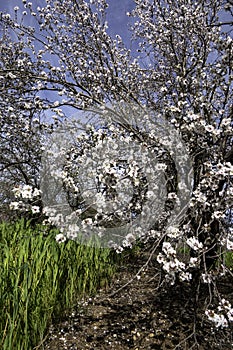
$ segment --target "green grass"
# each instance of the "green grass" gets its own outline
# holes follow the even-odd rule
[[[225,257],[225,263],[227,267],[231,270],[233,270],[233,253],[229,252],[226,252]]]
[[[73,241],[58,244],[54,238],[58,231],[52,230],[46,237],[42,232],[42,225],[32,229],[27,222],[21,221],[14,224],[0,224],[0,349],[7,350],[28,350],[32,349],[41,342],[51,321],[60,317],[65,310],[74,306],[78,299],[86,295],[94,294],[99,286],[103,286],[113,276],[115,268],[114,256],[110,250],[88,246],[80,245]]]
[[[55,237],[58,231],[50,230],[48,234],[43,234],[46,227],[40,226],[32,228],[29,223],[22,220],[14,224],[0,223],[0,350],[28,350],[37,349],[37,345],[44,340],[49,324],[53,321],[59,320],[65,312],[75,306],[80,298],[94,294],[98,288],[108,284],[115,271],[118,264],[127,261],[127,257],[137,256],[141,248],[140,244],[118,256],[108,249],[99,248],[86,245],[81,245],[73,241],[60,244],[56,242]],[[233,253],[226,253],[225,262],[228,267],[232,269],[233,265]]]

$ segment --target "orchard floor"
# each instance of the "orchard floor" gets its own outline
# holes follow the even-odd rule
[[[136,278],[123,289],[118,290],[131,279],[148,259],[148,255],[144,253],[139,257],[135,257],[124,266],[120,268],[110,287],[100,290],[97,296],[81,302],[61,320],[51,326],[47,337],[41,346],[36,349],[43,350],[83,350],[88,349],[113,350],[136,349],[141,350],[145,349],[170,350],[192,350],[227,350],[233,349],[233,335],[229,329],[214,329],[202,312],[209,300],[209,293],[206,285],[201,286],[196,316],[194,310],[194,293],[187,287],[182,286],[165,288],[157,289],[160,279],[156,262],[151,260],[146,269],[140,274],[140,278]],[[219,287],[233,305],[233,278],[223,279]]]

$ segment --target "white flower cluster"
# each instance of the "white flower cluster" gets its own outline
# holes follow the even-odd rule
[[[204,273],[200,276],[202,277],[202,281],[207,284],[211,284],[213,280],[213,276],[209,273]]]
[[[202,208],[205,210],[211,208],[212,214],[212,219],[216,219],[222,221],[226,218],[226,210],[222,209],[229,205],[232,201],[233,188],[232,183],[230,179],[233,173],[233,167],[230,162],[218,162],[212,163],[208,161],[202,164],[202,176],[199,183],[197,187],[193,193],[193,195],[189,204],[189,208]],[[223,180],[225,182],[224,187],[222,184]]]
[[[229,301],[225,299],[222,299],[220,302],[216,312],[212,310],[207,309],[205,312],[206,315],[210,321],[214,322],[216,327],[219,328],[219,327],[223,328],[228,327],[230,322],[233,322],[233,309]]]
[[[203,249],[203,244],[202,242],[198,242],[200,241],[195,237],[191,237],[187,239],[186,242],[190,248],[191,248],[196,251],[199,251]]]
[[[41,194],[40,190],[29,185],[23,185],[13,188],[13,192],[16,199],[19,199],[16,201],[12,201],[10,204],[10,208],[11,210],[30,211],[34,214],[40,213],[40,207],[36,205],[34,205],[34,201],[35,201],[39,198]]]
[[[48,148],[46,156],[50,165],[48,175],[54,179],[49,188],[53,189],[55,185],[61,189],[58,199],[59,203],[63,196],[63,204],[56,207],[62,209],[60,214],[48,208],[43,209],[48,218],[48,222],[65,229],[67,236],[73,239],[78,232],[72,234],[68,223],[73,221],[70,214],[64,213],[64,205],[72,208],[74,221],[78,223],[81,233],[87,236],[96,234],[100,237],[104,235],[101,229],[107,232],[118,227],[125,228],[126,232],[122,236],[122,247],[132,246],[133,242],[147,232],[140,220],[144,221],[149,228],[148,216],[152,208],[148,205],[148,210],[144,208],[144,203],[151,203],[153,207],[157,208],[155,201],[160,199],[163,204],[165,195],[158,184],[161,179],[160,175],[166,170],[168,165],[154,161],[156,154],[152,156],[146,141],[142,144],[136,140],[134,133],[126,131],[122,128],[111,123],[102,128],[98,126],[90,125],[85,126],[86,132],[83,132],[83,126],[80,130],[80,124],[71,121],[67,126],[68,131],[64,137],[76,130],[70,139],[60,145],[55,136],[53,146]],[[171,193],[169,198],[176,199],[175,193]],[[133,228],[132,222],[139,217],[139,219]],[[41,177],[47,179],[47,172]],[[52,200],[52,205],[56,205],[56,200]],[[55,196],[52,190],[50,195]],[[70,198],[67,202],[67,193]],[[161,203],[158,208],[163,208]],[[150,179],[149,185],[147,179]]]
[[[40,196],[41,192],[40,190],[29,185],[21,185],[23,186],[15,187],[13,190],[14,196],[17,198],[28,199],[32,199]]]
[[[126,235],[125,240],[124,238],[123,242],[122,246],[124,247],[127,247],[132,248],[133,244],[136,242],[136,238],[132,233],[128,233],[130,234]]]
[[[64,243],[66,240],[66,236],[65,236],[61,233],[60,233],[56,235],[56,241],[59,243]]]
[[[226,162],[220,163],[220,161],[217,165],[217,169],[216,174],[222,176],[220,177],[226,176],[230,176],[228,175],[232,176],[233,174],[233,166],[230,162]]]
[[[231,239],[227,239],[227,245],[226,243],[227,249],[228,250],[229,250],[233,251],[233,240]]]
[[[230,133],[232,132],[232,128],[231,124],[232,122],[231,118],[226,117],[222,117],[221,120],[221,124],[219,125],[215,124],[217,123],[212,124],[208,124],[203,118],[201,114],[196,114],[191,111],[187,112],[186,111],[186,115],[182,118],[182,121],[181,130],[198,132],[200,136],[204,139],[206,139],[206,137],[213,137],[213,139],[215,139],[220,138],[223,132],[226,133]],[[177,127],[179,126],[178,118],[174,118],[170,121]],[[177,111],[176,107],[169,108],[174,112],[179,112],[179,110]]]
[[[172,239],[178,239],[182,237],[183,233],[184,232],[181,232],[179,228],[174,226],[169,226],[166,231],[167,232],[167,236]]]
[[[64,219],[63,215],[61,213],[57,213],[56,209],[52,207],[44,207],[43,210],[43,214],[47,217],[44,223],[54,225],[58,227],[63,223]],[[60,229],[62,232],[62,227]]]
[[[186,271],[185,270],[186,267],[184,263],[178,260],[176,251],[172,246],[170,242],[163,242],[162,247],[162,253],[158,253],[157,259],[158,263],[163,265],[162,266],[163,270],[168,274],[166,276],[172,285],[175,283],[175,280],[177,274],[179,278],[182,281],[190,281],[192,278],[192,274]]]
[[[198,204],[197,203],[205,208],[206,207],[210,205],[210,204],[207,197],[205,193],[204,193],[198,189],[193,192],[193,197],[190,202],[189,206],[192,207],[193,207]]]
[[[13,201],[9,204],[11,205],[9,206],[11,210],[15,210],[26,211],[28,210],[27,207],[23,201]]]

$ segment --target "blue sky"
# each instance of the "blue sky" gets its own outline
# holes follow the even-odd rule
[[[129,49],[130,47],[130,40],[131,34],[129,28],[129,24],[131,19],[125,14],[131,11],[134,7],[134,0],[108,0],[109,7],[107,11],[107,18],[109,29],[108,27],[108,32],[111,36],[115,36],[117,34],[121,36],[124,42]],[[25,10],[21,0],[0,0],[0,11],[10,13],[13,18],[15,12],[14,9],[15,6],[18,6],[20,10],[19,13],[19,17],[21,12]],[[36,9],[39,5],[40,7],[44,6],[44,0],[31,0],[33,5],[33,9]],[[36,26],[35,19],[31,16],[27,16],[25,21],[27,25]]]
[[[109,7],[107,11],[108,33],[113,37],[117,34],[121,36],[127,48],[130,48],[133,56],[137,56],[136,48],[137,44],[135,43],[131,45],[130,40],[131,36],[130,27],[130,21],[132,25],[133,18],[127,16],[126,13],[131,11],[135,7],[134,0],[107,0]],[[14,17],[14,7],[17,6],[20,8],[20,12],[25,10],[21,0],[0,0],[0,11],[9,13]],[[32,26],[37,26],[34,17],[30,16],[26,16],[26,24]],[[44,6],[44,0],[31,0],[33,5],[33,9],[36,9],[39,5],[40,7]],[[229,11],[227,14],[225,11],[220,14],[220,19],[223,21],[231,21],[232,19],[229,15]],[[229,30],[229,26],[225,26],[223,30]]]
[[[114,35],[118,34],[123,38],[124,42],[129,42],[130,40],[130,33],[128,24],[130,23],[130,19],[126,14],[126,13],[131,11],[134,7],[134,1],[132,0],[108,0],[109,7],[108,10],[108,15],[107,19],[109,23],[109,34]]]
[[[134,0],[107,0],[109,7],[107,13],[107,19],[109,26],[108,33],[114,36],[118,34],[121,36],[127,47],[130,47],[130,39],[131,35],[129,29],[129,23],[132,22],[132,18],[126,17],[126,13],[131,11],[134,7]],[[14,7],[17,6],[23,11],[23,5],[21,0],[0,0],[0,11],[11,13],[11,15],[14,15]],[[221,21],[232,21],[231,14],[225,12],[220,14]],[[43,6],[44,0],[31,0],[35,9],[39,6]],[[28,21],[27,24],[33,26],[33,19],[30,15],[27,18]],[[227,30],[226,26],[224,29]]]
[[[134,6],[134,0],[108,0],[109,8],[108,7],[107,19],[109,23],[109,27],[108,32],[114,36],[118,33],[123,39],[123,40],[129,43],[130,39],[130,33],[128,30],[129,17],[126,16],[126,13],[132,10]],[[0,0],[0,11],[9,13],[14,16],[14,7],[17,6],[23,11],[23,5],[21,0]],[[43,6],[43,1],[39,0],[31,0],[35,9],[39,6]],[[28,16],[28,25],[32,25],[31,21]]]

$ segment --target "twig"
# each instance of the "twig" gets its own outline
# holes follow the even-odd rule
[[[148,265],[152,258],[159,245],[165,236],[166,235],[163,235],[158,242],[153,248],[151,252],[149,257],[146,262],[138,271],[129,281],[112,293],[107,296],[107,298],[110,298],[114,296],[118,293],[125,288],[135,280],[140,274]]]
[[[48,337],[49,333],[48,333],[37,346],[36,346],[32,349],[35,350],[39,349],[44,342],[45,342]]]

